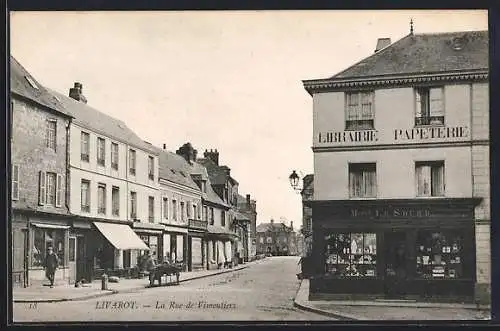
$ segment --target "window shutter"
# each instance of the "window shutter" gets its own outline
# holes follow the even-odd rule
[[[442,88],[432,88],[434,89],[430,89],[429,95],[430,103],[430,116],[444,116]]]
[[[39,171],[39,204],[41,205],[45,205],[46,201],[46,173],[43,171]]]
[[[61,207],[62,205],[63,192],[62,187],[63,181],[63,177],[61,174],[57,174],[56,181],[56,207]]]
[[[19,198],[19,166],[17,165],[13,165],[12,174],[12,199],[14,200],[18,200]]]

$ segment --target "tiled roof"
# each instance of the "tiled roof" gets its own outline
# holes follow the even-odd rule
[[[155,147],[156,150],[159,155],[159,178],[167,180],[199,191],[199,188],[193,180],[191,174],[193,166],[190,165],[183,157],[172,152],[160,149]]]
[[[287,226],[283,223],[279,223],[275,222],[273,223],[260,223],[256,228],[256,232],[279,231],[291,231],[291,228]]]
[[[467,31],[461,32],[408,35],[330,78],[331,80],[403,74],[433,73],[485,69],[489,68],[489,60],[488,31]],[[461,45],[460,49],[455,49],[457,39]]]
[[[193,163],[192,174],[195,175],[201,175],[202,179],[207,181],[206,184],[206,193],[202,191],[202,198],[207,201],[223,206],[227,207],[231,207],[223,201],[216,193],[213,189],[212,186],[211,180],[204,165],[201,164],[197,161]]]
[[[233,185],[239,183],[235,179],[231,177],[228,173],[229,168],[224,165],[218,165],[209,158],[201,158],[196,161],[205,166],[207,170],[213,185],[224,185],[227,180],[231,181]]]
[[[24,68],[13,56],[10,56],[10,74],[11,76],[10,81],[11,85],[10,86],[11,92],[31,100],[41,105],[60,113],[62,115],[71,116],[64,108],[62,104]],[[37,88],[31,85],[28,79],[32,81]]]
[[[243,196],[239,194],[237,196],[237,202],[238,204],[242,203],[240,204],[246,203],[246,197]],[[251,199],[251,203],[255,203],[256,201],[257,200]]]
[[[82,102],[76,100],[70,97],[55,91],[48,89],[63,105],[68,113],[70,113],[74,118],[74,122],[103,135],[113,138],[122,142],[151,153],[157,154],[156,149],[150,144],[145,142],[123,122],[117,119],[107,115],[97,110]]]
[[[250,221],[250,218],[246,216],[246,215],[241,212],[237,211],[235,211],[234,214],[235,219],[237,220]]]

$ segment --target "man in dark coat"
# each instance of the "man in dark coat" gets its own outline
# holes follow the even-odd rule
[[[153,284],[154,286],[154,280],[156,265],[153,257],[151,252],[149,252],[147,257],[146,264],[146,269],[149,273],[149,278],[151,287]]]
[[[49,247],[45,262],[46,277],[49,279],[50,283],[50,287],[53,287],[54,284],[55,272],[58,266],[59,262],[59,260],[57,256],[54,252],[52,247]]]

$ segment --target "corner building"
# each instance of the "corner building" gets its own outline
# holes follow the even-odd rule
[[[312,209],[314,277],[310,281],[311,299],[330,297],[418,298],[429,301],[443,299],[490,302],[490,223],[488,33],[484,31],[430,34],[410,34],[392,44],[388,43],[367,58],[330,78],[304,81],[304,87],[313,98],[314,195],[312,201],[306,202]]]

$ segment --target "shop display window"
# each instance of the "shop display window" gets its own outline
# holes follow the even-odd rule
[[[416,258],[416,271],[417,277],[428,279],[448,279],[463,278],[463,239],[461,235],[454,233],[432,232],[427,231],[419,233],[417,237]]]
[[[338,277],[376,277],[376,259],[377,255],[376,238],[376,233],[337,233],[326,236],[326,274]]]
[[[64,267],[65,263],[65,231],[56,229],[46,229],[35,227],[33,228],[34,234],[34,240],[32,248],[32,256],[31,263],[32,267],[44,267],[45,259],[47,252],[49,247],[52,247],[54,251],[57,255],[59,259],[59,265]]]

